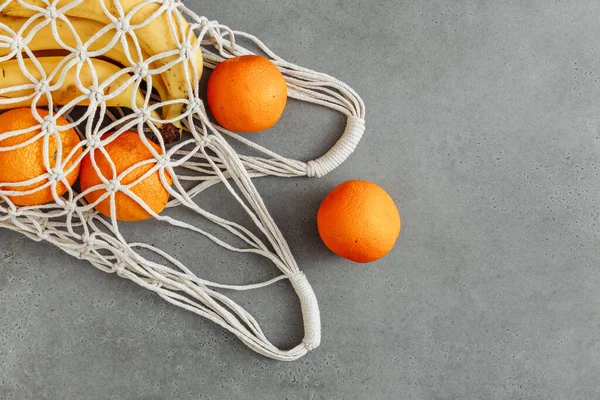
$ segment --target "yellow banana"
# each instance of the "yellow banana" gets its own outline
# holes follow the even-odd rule
[[[92,72],[87,64],[83,65],[79,74],[77,72],[77,65],[70,66],[63,81],[59,83],[62,70],[68,64],[59,65],[64,61],[64,57],[40,57],[36,59],[40,64],[46,77],[51,77],[47,84],[52,90],[50,94],[54,105],[66,105],[84,94],[77,85],[77,77],[85,89],[94,84]],[[0,63],[0,110],[29,106],[33,102],[36,89],[31,80],[24,73],[16,59],[14,59]],[[123,74],[106,85],[103,89],[103,96],[115,96],[106,100],[107,106],[131,108],[131,101],[134,88],[134,81],[127,85],[130,75]],[[100,86],[120,71],[119,67],[105,61],[97,59],[91,59]],[[23,59],[26,71],[39,81],[42,77],[42,73],[32,59]],[[135,94],[135,103],[140,108],[144,107],[144,97],[138,90]],[[43,95],[37,101],[36,106],[49,106],[47,96]],[[89,98],[86,97],[75,105],[89,105]],[[158,113],[154,112],[150,114],[154,118],[160,119]],[[52,75],[60,65],[61,69]],[[124,89],[117,95],[117,89]],[[52,87],[60,83],[59,88]],[[18,90],[11,89],[23,86]]]
[[[178,11],[174,9],[172,13],[166,11],[158,14],[151,22],[136,29],[135,33],[140,45],[150,56],[179,49],[178,42],[190,34],[190,26]],[[169,68],[162,74],[164,82],[170,94],[170,98],[162,100],[188,98],[188,86],[194,76],[199,79],[203,66],[201,50],[199,48],[190,54],[186,72],[186,62],[179,62]],[[102,3],[113,17],[119,18],[120,13],[114,1],[118,1],[125,16],[142,2],[138,0],[86,0],[76,6],[69,8],[64,12],[66,16],[90,19],[105,24],[113,23],[103,10]],[[144,24],[162,5],[154,2],[146,4],[135,12],[130,19],[130,25]],[[30,17],[38,12],[21,6],[18,1],[14,0],[6,3],[0,13],[13,16]],[[180,102],[172,105],[163,107],[163,115],[165,119],[171,119],[179,117],[183,106]],[[158,59],[154,64],[164,66],[178,59],[179,55],[175,55]],[[48,9],[47,4],[42,0],[26,0],[26,3],[43,9]],[[73,0],[59,0],[53,5],[57,10],[69,4]],[[197,43],[197,39],[192,32],[190,44],[193,48]],[[119,29],[127,31],[131,28],[119,22]],[[172,33],[172,24],[177,36]],[[51,14],[56,11],[52,9],[47,12]],[[181,130],[181,125],[176,123],[177,128]]]
[[[46,24],[41,29],[37,30],[31,40],[27,43],[27,47],[33,52],[47,52],[51,50],[65,49],[65,45],[72,50],[77,48],[78,43],[73,31],[65,21],[58,19],[55,24],[62,44],[54,37],[51,24]],[[127,40],[131,62],[125,50],[120,41],[102,53],[102,57],[111,59],[124,66],[129,66],[133,63],[140,61],[137,53],[133,50],[135,46],[131,38],[127,36]],[[71,17],[69,21],[83,45],[105,26],[101,23],[81,18]],[[33,29],[45,20],[38,20],[38,23],[32,23],[23,33],[21,30],[28,19],[21,17],[15,17],[0,15],[0,24],[4,25],[9,29],[23,37],[27,37]],[[110,30],[89,45],[87,49],[90,52],[104,50],[116,34],[114,30]],[[152,82],[162,100],[169,96],[161,75],[153,75]],[[0,57],[11,54],[11,49],[6,47],[0,47]],[[143,49],[141,55],[143,60],[149,57]]]

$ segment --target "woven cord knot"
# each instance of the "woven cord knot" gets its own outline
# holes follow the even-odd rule
[[[132,30],[129,19],[124,18],[120,18],[115,24],[115,28],[119,33],[124,34],[128,33]]]
[[[149,74],[150,73],[148,64],[142,61],[141,61],[137,63],[134,71],[135,75],[142,79],[146,78]]]
[[[121,186],[120,182],[117,180],[110,180],[108,184],[106,185],[106,189],[105,189],[110,195],[119,191]]]
[[[184,42],[181,44],[180,51],[180,56],[185,60],[191,60],[193,57],[193,49],[190,43],[188,42]]]
[[[23,38],[19,36],[15,36],[10,43],[10,50],[13,52],[21,52],[22,50],[25,46],[25,42]]]
[[[83,63],[87,61],[89,57],[88,56],[87,51],[83,46],[79,45],[78,45],[74,53],[75,58],[81,63]]]
[[[51,20],[55,20],[59,17],[59,13],[57,9],[54,5],[49,5],[46,9],[44,13],[45,18]]]
[[[87,140],[87,144],[86,142],[87,147],[91,150],[93,150],[100,147],[101,146],[101,142],[100,139],[95,136],[90,136]]]
[[[168,156],[166,155],[161,155],[163,156],[159,156],[156,160],[156,163],[159,169],[166,169],[170,164],[170,160]]]
[[[57,128],[56,123],[56,119],[50,116],[45,116],[41,125],[41,130],[44,132],[51,133],[55,132]]]
[[[66,175],[63,170],[58,168],[53,168],[49,174],[48,179],[48,180],[53,183],[58,183],[62,181],[66,178]]]
[[[47,80],[45,79],[40,79],[35,85],[35,89],[34,89],[37,94],[44,93],[48,92],[49,88],[49,84]]]
[[[94,86],[92,86],[87,89],[87,95],[91,102],[99,104],[103,102],[104,100],[104,95],[103,91],[100,87]]]
[[[64,208],[67,213],[71,214],[75,212],[78,206],[76,201],[66,201],[64,204]]]
[[[167,10],[173,11],[179,8],[179,4],[180,4],[178,0],[163,0],[163,4],[166,6]]]

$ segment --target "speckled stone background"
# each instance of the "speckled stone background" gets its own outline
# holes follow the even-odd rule
[[[286,59],[333,75],[352,85],[364,98],[368,111],[367,133],[353,157],[325,179],[260,179],[255,182],[320,299],[323,324],[323,345],[296,363],[281,363],[256,355],[216,325],[177,308],[129,282],[101,272],[47,245],[30,242],[6,230],[0,234],[0,399],[600,399],[600,281],[599,256],[600,176],[600,4],[596,1],[394,1],[379,3],[360,1],[224,0],[216,2],[187,1],[199,13],[259,37]],[[348,179],[368,179],[385,187],[396,201],[403,219],[402,235],[391,255],[370,265],[353,264],[333,256],[319,241],[314,218],[321,199],[337,184]],[[276,272],[256,259],[232,254],[201,238],[152,222],[128,226],[129,237],[150,242],[174,252],[204,278],[240,284],[267,278]],[[344,124],[343,117],[318,107],[291,102],[277,128],[252,137],[285,155],[307,160],[318,156],[336,140]],[[297,301],[286,282],[271,288],[233,296],[258,317],[269,337],[282,346],[296,345],[302,335]],[[220,187],[203,193],[201,201],[209,209],[233,218],[244,219]]]

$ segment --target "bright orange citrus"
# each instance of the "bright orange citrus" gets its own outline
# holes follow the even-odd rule
[[[351,180],[341,184],[331,191],[323,201],[319,209],[317,217],[318,231],[325,245],[332,251],[340,256],[356,262],[365,263],[376,260],[386,255],[393,247],[401,229],[401,223],[400,216],[394,202],[387,192],[379,186],[370,182],[358,180]]]
[[[48,173],[44,160],[44,138],[41,137],[32,142],[8,151],[0,151],[0,182],[22,182],[33,179]],[[79,144],[80,140],[74,129],[60,130],[58,134],[62,148],[61,161],[65,162],[68,156],[70,158],[61,170],[66,171],[73,170],[64,176],[70,187],[76,180],[79,173],[79,163],[73,167],[82,153],[81,147],[70,156],[71,151]],[[18,108],[6,112],[0,115],[0,134],[32,127],[41,124],[33,117],[31,108]],[[49,185],[29,194],[14,196],[9,196],[10,200],[17,205],[26,206],[41,205],[49,202],[54,199],[52,187]],[[29,132],[6,138],[0,141],[0,149],[20,145],[32,139],[41,132],[40,128]],[[58,150],[58,141],[53,133],[48,140],[48,158],[50,167],[55,169]],[[48,183],[46,178],[38,182],[24,186],[2,186],[0,189],[7,191],[25,191],[40,187]],[[67,191],[67,187],[62,180],[56,183],[56,193],[60,196]],[[67,125],[69,121],[59,116],[56,120],[56,125],[61,126]],[[42,118],[47,117],[49,112],[43,109],[36,110]]]
[[[212,73],[208,81],[207,94],[208,105],[212,114],[220,125],[232,131],[243,132],[258,132],[269,128],[276,124],[283,112],[287,101],[287,84],[279,69],[269,60],[263,56],[247,55],[226,60],[219,64]]]
[[[136,132],[125,131],[104,147],[114,165],[117,176],[139,162],[154,159],[153,155]],[[162,184],[159,171],[155,171],[129,189],[156,213],[162,212],[168,202],[169,194],[166,188]],[[151,218],[153,216],[133,199],[121,191],[115,192],[116,219],[124,221],[139,221]],[[81,165],[80,182],[81,188],[84,192],[95,185],[103,184],[95,169],[89,152],[84,158]],[[152,162],[136,167],[120,180],[120,185],[127,185],[138,179],[156,165]],[[101,151],[94,151],[94,158],[97,166],[104,177],[110,181],[113,177],[112,169],[109,161]],[[106,216],[110,216],[110,195],[95,206],[96,210]],[[97,189],[85,195],[86,200],[90,203],[96,202],[107,191],[104,189]],[[161,155],[161,147],[153,143],[148,143]],[[171,176],[167,174],[167,181],[170,186],[172,182]]]

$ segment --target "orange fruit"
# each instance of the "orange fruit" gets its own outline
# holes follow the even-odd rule
[[[394,202],[387,192],[379,186],[370,182],[358,180],[352,180],[340,184],[327,195],[320,206],[317,216],[318,231],[325,245],[337,255],[356,262],[365,263],[376,260],[386,255],[393,247],[401,229],[401,223],[400,216]]]
[[[219,124],[228,130],[240,132],[258,132],[269,128],[276,124],[283,112],[287,99],[287,84],[279,69],[269,60],[263,56],[247,55],[226,60],[220,63],[211,74],[208,82],[207,93],[208,106],[212,114]]]
[[[103,177],[109,181],[113,180],[113,171],[110,164],[111,159],[114,164],[117,177],[118,176],[137,163],[155,159],[137,132],[126,131],[104,146],[104,150],[108,153],[109,159],[100,151],[94,151],[93,155],[97,166]],[[160,180],[160,171],[155,171],[129,189],[138,197],[153,211],[158,214],[164,209],[168,201],[169,193]],[[133,199],[121,191],[116,191],[114,195],[115,199],[116,219],[123,221],[139,221],[148,219],[153,216]],[[83,192],[95,186],[103,183],[92,162],[92,156],[90,152],[82,159],[80,178],[80,185]],[[139,166],[133,169],[120,179],[119,184],[126,185],[136,181],[154,167],[155,163],[151,162]],[[102,214],[110,217],[110,195],[97,204],[95,208]],[[107,191],[103,188],[89,192],[85,196],[86,200],[91,204],[96,202]],[[152,146],[158,154],[162,154],[161,146],[148,141],[148,145]],[[167,174],[167,181],[170,186],[173,178]]]
[[[0,151],[0,182],[21,182],[34,179],[48,173],[44,160],[44,138],[41,137],[32,142],[8,151]],[[37,126],[41,124],[33,117],[31,108],[18,108],[6,112],[0,115],[0,134]],[[9,196],[10,200],[16,205],[25,206],[41,205],[49,202],[54,199],[52,187],[49,185],[29,194]],[[73,128],[59,131],[58,136],[62,147],[61,162],[64,163],[70,153],[81,141]],[[32,131],[0,140],[0,149],[20,145],[32,139],[42,132],[40,128]],[[79,164],[74,166],[81,154],[82,149],[80,146],[61,169],[68,172],[72,167],[74,169],[64,176],[70,187],[76,180],[79,173]],[[50,134],[48,141],[48,158],[50,168],[55,168],[57,161],[58,142],[55,134]],[[48,179],[43,179],[38,182],[23,186],[0,186],[0,190],[11,191],[26,191],[40,187],[48,183]],[[61,196],[68,190],[62,178],[55,184],[57,196]],[[58,117],[55,122],[57,126],[68,125],[68,121],[62,117]],[[38,114],[43,118],[49,116],[49,111],[42,109],[37,109]]]

